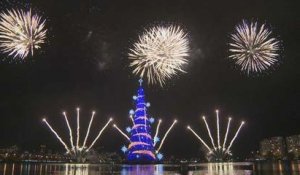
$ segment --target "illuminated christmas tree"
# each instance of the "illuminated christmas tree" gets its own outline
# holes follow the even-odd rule
[[[120,149],[127,155],[127,161],[133,163],[151,163],[162,160],[163,155],[159,152],[167,136],[177,121],[178,120],[174,120],[174,121],[165,134],[161,141],[159,137],[158,138],[159,127],[162,121],[163,120],[159,120],[154,137],[152,137],[151,126],[155,121],[155,119],[148,116],[147,112],[147,108],[150,107],[150,103],[146,102],[144,90],[142,86],[142,80],[139,80],[140,84],[136,96],[132,96],[135,102],[135,110],[129,110],[129,114],[132,121],[133,125],[132,127],[127,127],[126,130],[130,135],[130,137],[120,129],[119,129],[115,123],[114,126],[129,142],[128,147],[124,146]],[[157,149],[154,148],[159,141],[160,143]]]
[[[137,93],[137,96],[134,97],[135,101],[136,109],[134,113],[134,125],[131,129],[131,133],[130,140],[131,142],[128,148],[127,160],[129,161],[148,162],[154,161],[156,158],[154,152],[153,141],[152,143],[151,129],[150,122],[147,115],[147,107],[149,107],[149,103],[146,103],[144,90],[142,86],[142,82],[140,79],[140,86]],[[130,112],[133,114],[133,111]]]

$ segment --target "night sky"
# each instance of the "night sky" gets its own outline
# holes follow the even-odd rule
[[[244,157],[249,155],[250,151],[258,149],[259,141],[267,137],[300,134],[299,95],[299,58],[300,21],[299,4],[296,0],[266,0],[232,1],[168,0],[161,1],[155,0],[49,0],[43,1],[35,0],[30,2],[33,9],[47,18],[48,36],[47,43],[24,63],[11,63],[3,60],[0,65],[0,148],[17,144],[24,150],[38,150],[39,144],[46,144],[49,149],[63,151],[63,147],[41,121],[44,116],[64,138],[68,138],[68,131],[61,113],[65,109],[75,127],[76,115],[76,106],[81,108],[82,129],[87,126],[92,110],[97,112],[91,134],[90,142],[109,117],[113,117],[116,123],[123,129],[131,124],[128,115],[128,110],[134,107],[132,98],[138,87],[138,77],[132,75],[127,58],[128,49],[146,27],[158,24],[179,24],[189,34],[191,53],[189,65],[185,69],[188,73],[182,74],[168,82],[164,88],[145,85],[147,99],[151,102],[150,115],[163,120],[161,134],[171,123],[175,117],[179,122],[167,139],[162,151],[166,156],[189,157],[200,155],[200,142],[185,128],[189,124],[209,142],[208,136],[201,116],[205,114],[212,128],[215,128],[215,108],[220,110],[221,129],[225,135],[227,116],[233,116],[231,138],[241,121],[245,120],[246,124],[233,147],[233,154]],[[228,47],[229,35],[242,19],[252,19],[268,23],[283,44],[281,63],[266,73],[249,77],[237,69],[228,59]],[[119,151],[126,140],[110,126],[97,143],[95,147],[102,147],[103,151]],[[14,2],[0,8],[13,7]],[[216,136],[215,129],[212,133]],[[0,55],[3,59],[6,55]]]

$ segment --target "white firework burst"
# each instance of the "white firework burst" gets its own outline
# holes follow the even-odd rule
[[[165,84],[166,80],[171,78],[176,75],[180,72],[185,72],[183,69],[183,65],[187,64],[188,60],[185,58],[189,56],[189,42],[186,33],[178,26],[171,25],[167,27],[161,26],[156,26],[149,29],[144,32],[130,50],[129,59],[131,60],[130,67],[133,67],[133,74],[138,75],[142,78],[146,76],[149,84],[154,84],[158,83],[162,86]]]
[[[42,17],[36,14],[32,14],[31,10],[25,11],[18,9],[12,9],[5,12],[0,13],[0,49],[3,53],[7,53],[15,58],[18,57],[22,59],[28,56],[30,52],[32,56],[35,49],[39,49],[43,43],[45,43],[47,29],[45,27],[45,20],[42,20]]]
[[[231,40],[229,44],[230,47],[229,50],[231,53],[230,58],[233,59],[236,64],[241,67],[241,70],[247,72],[248,76],[251,73],[260,73],[268,69],[278,61],[280,46],[280,41],[275,38],[271,36],[273,32],[267,28],[266,23],[259,26],[257,22],[250,22],[243,20],[241,24],[238,24],[235,28],[235,33],[231,34]]]

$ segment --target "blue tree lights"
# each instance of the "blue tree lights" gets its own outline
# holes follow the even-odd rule
[[[120,129],[118,128],[116,124],[112,125],[129,141],[129,146],[122,146],[121,151],[125,153],[127,157],[127,161],[131,163],[152,163],[157,161],[161,161],[163,158],[163,154],[159,152],[163,145],[164,141],[173,127],[177,122],[177,120],[175,120],[164,135],[162,141],[158,136],[159,128],[162,120],[158,120],[158,123],[155,131],[156,131],[154,136],[152,136],[152,131],[151,125],[155,123],[155,119],[153,117],[149,117],[146,110],[150,107],[150,103],[146,102],[144,90],[142,86],[143,81],[139,80],[140,85],[137,91],[137,95],[133,96],[133,99],[135,103],[135,110],[130,110],[129,115],[132,122],[132,127],[127,127],[126,131],[129,135],[129,136]],[[156,145],[158,148],[156,149]]]

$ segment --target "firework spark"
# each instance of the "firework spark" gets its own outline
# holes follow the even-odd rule
[[[247,74],[260,72],[260,73],[268,69],[278,61],[280,46],[280,42],[275,38],[271,36],[272,31],[266,27],[266,24],[259,26],[257,22],[250,22],[250,23],[243,19],[243,22],[235,27],[235,33],[231,34],[231,40],[229,44],[230,46],[229,50],[231,53],[230,58],[234,60],[237,65],[241,67],[241,70],[247,72]]]
[[[96,111],[93,111],[92,116],[89,123],[87,132],[83,143],[83,147],[87,146],[86,145],[87,139],[89,135],[91,126],[94,118],[95,112]]]
[[[202,138],[189,126],[187,126],[187,129],[191,131],[201,142],[209,151],[210,152],[212,152],[212,150]]]
[[[162,121],[160,118],[159,121],[157,125],[156,131],[154,137],[155,138],[159,137],[158,136],[160,125]],[[157,142],[154,142],[153,146],[155,146]]]
[[[187,129],[191,131],[201,142],[207,149],[208,151],[208,158],[210,159],[212,158],[218,161],[223,161],[228,158],[231,154],[231,152],[230,150],[239,133],[241,129],[245,123],[244,121],[242,122],[241,123],[239,127],[234,136],[230,142],[229,146],[226,149],[226,143],[228,135],[230,129],[230,125],[232,118],[228,118],[228,121],[225,135],[223,145],[221,148],[220,141],[220,137],[219,118],[219,112],[217,109],[216,111],[217,127],[217,131],[218,147],[215,146],[215,143],[213,137],[212,137],[210,129],[205,117],[203,115],[202,119],[203,119],[206,126],[207,131],[211,141],[212,148],[208,146],[208,145],[193,129],[189,126],[187,126]]]
[[[205,116],[203,116],[202,119],[204,120],[208,133],[212,144],[214,149],[216,150],[217,149],[215,145],[213,137],[212,137],[210,129],[206,120]]]
[[[69,153],[76,156],[78,155],[82,155],[82,153],[87,152],[91,149],[96,142],[112,120],[111,117],[108,121],[100,131],[96,138],[93,141],[89,147],[86,146],[87,139],[89,135],[91,126],[94,118],[95,113],[93,110],[92,115],[92,116],[89,123],[85,138],[83,143],[82,146],[79,146],[80,129],[79,124],[79,108],[77,108],[77,127],[76,142],[76,146],[74,146],[74,142],[75,142],[73,138],[72,128],[71,127],[69,121],[67,117],[66,112],[63,112],[64,117],[69,131],[71,150],[68,146],[47,121],[45,118],[43,120],[49,128],[54,134],[57,138],[63,145],[67,151]]]
[[[89,151],[94,145],[98,139],[99,139],[103,132],[112,121],[114,119],[110,118],[106,124],[104,126],[99,132],[97,136],[92,143],[88,148],[87,151]]]
[[[47,121],[44,117],[43,122],[45,122],[47,126],[48,126],[52,133],[53,131],[54,134],[57,138],[62,144],[65,148],[67,152],[70,152],[70,150],[67,145],[58,134]]]
[[[4,53],[8,53],[9,56],[13,56],[14,58],[18,57],[22,59],[28,56],[29,52],[33,55],[35,49],[41,48],[41,44],[45,43],[47,29],[45,27],[45,21],[40,16],[36,14],[32,14],[31,10],[25,11],[18,9],[14,9],[4,12],[0,13],[0,50]]]
[[[69,137],[71,145],[72,149],[74,149],[73,137],[72,128],[71,128],[67,117],[66,112],[63,112],[63,114],[65,118],[66,123],[69,130],[69,134],[70,138]]]
[[[166,138],[167,137],[169,133],[177,122],[177,120],[174,120],[174,121],[165,134],[157,150],[155,151],[158,153],[162,147]]]
[[[223,146],[224,151],[225,149],[227,139],[230,126],[231,121],[231,117],[229,117],[228,120],[227,127],[224,139]]]
[[[133,74],[138,75],[142,78],[142,77],[146,76],[149,84],[154,84],[158,83],[162,86],[165,84],[166,80],[171,78],[176,75],[180,72],[185,72],[182,67],[188,63],[187,56],[189,56],[189,42],[186,34],[179,26],[172,26],[167,27],[157,26],[145,31],[143,35],[140,36],[138,41],[134,44],[132,49],[130,49],[129,58],[131,60],[130,67],[133,67]]]
[[[245,123],[244,121],[242,122],[241,123],[237,131],[236,131],[235,135],[231,141],[230,144],[227,149],[227,152],[229,152],[229,151],[237,137],[242,127]]]
[[[113,127],[117,129],[126,139],[130,141],[130,139],[119,127],[118,128],[116,124],[113,124]]]

